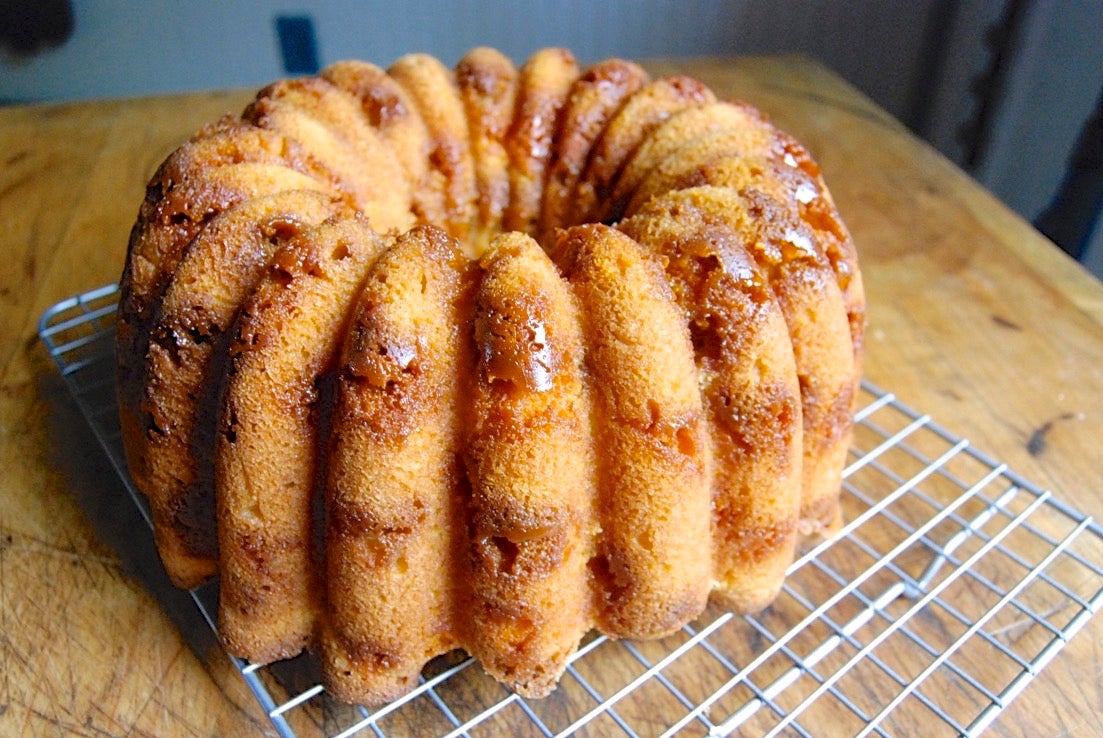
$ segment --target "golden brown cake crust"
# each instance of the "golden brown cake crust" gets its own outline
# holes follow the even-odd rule
[[[575,222],[604,222],[608,220],[607,202],[621,168],[654,129],[669,117],[684,109],[715,102],[715,95],[709,88],[697,80],[683,76],[673,76],[655,80],[641,88],[627,100],[603,131],[592,152],[585,171],[575,190]]]
[[[662,637],[699,615],[709,597],[730,610],[759,611],[777,595],[801,533],[826,533],[835,521],[861,363],[865,297],[854,244],[808,151],[746,104],[722,102],[701,82],[677,76],[652,81],[639,65],[614,58],[582,70],[566,49],[541,49],[518,68],[498,50],[477,47],[451,70],[424,53],[403,56],[388,69],[351,59],[262,89],[241,116],[215,120],[170,156],[153,176],[133,230],[121,284],[117,345],[120,421],[130,472],[151,503],[158,547],[173,581],[190,587],[219,572],[219,635],[231,654],[264,663],[316,645],[326,690],[339,699],[376,705],[410,691],[426,661],[457,647],[472,653],[495,679],[529,697],[550,692],[588,629],[619,637]]]
[[[472,235],[476,240],[488,242],[490,237],[501,230],[502,219],[510,201],[509,156],[506,147],[507,136],[512,123],[517,102],[519,73],[510,60],[497,50],[481,47],[468,52],[456,66],[456,76],[467,117],[476,175],[478,233]]]
[[[462,546],[466,541],[465,498],[456,494],[461,428],[459,396],[464,385],[463,369],[471,364],[470,348],[454,326],[470,322],[472,269],[455,242],[438,229],[424,225],[405,234],[377,260],[368,275],[346,335],[339,373],[326,490],[326,581],[327,603],[320,645],[328,690],[342,700],[372,703],[393,699],[410,690],[425,662],[460,645],[458,636],[469,577]]]
[[[603,219],[618,220],[623,217],[627,205],[649,173],[688,142],[717,130],[742,129],[752,136],[760,136],[760,145],[766,147],[770,145],[773,131],[764,125],[764,120],[758,111],[748,106],[730,102],[721,101],[696,107],[690,107],[675,114],[659,125],[635,151],[624,166],[616,182],[613,194],[608,201],[602,214]]]
[[[589,399],[582,373],[582,338],[573,301],[553,264],[534,240],[518,232],[497,237],[479,263],[483,273],[476,297],[474,333],[477,362],[473,370],[472,425],[465,456],[471,489],[470,510],[472,595],[467,647],[491,674],[525,696],[542,696],[551,690],[590,624],[587,566],[591,548],[590,471],[592,465],[587,446]]]
[[[817,246],[827,259],[843,292],[851,335],[855,363],[860,367],[865,321],[865,297],[854,243],[838,213],[816,165],[804,147],[791,137],[775,128],[760,116],[750,116],[743,125],[726,125],[701,132],[698,136],[664,148],[666,158],[654,162],[629,199],[626,212],[630,214],[644,205],[650,198],[665,192],[701,185],[723,186],[739,191],[750,188],[764,193],[812,230]]]
[[[139,437],[149,465],[149,480],[141,480],[143,490],[149,496],[154,517],[163,520],[156,528],[166,570],[179,586],[194,587],[216,571],[217,563],[213,509],[214,497],[210,450],[217,418],[217,390],[207,378],[220,372],[211,362],[223,360],[227,332],[243,299],[251,292],[274,252],[291,238],[340,211],[341,205],[328,196],[308,190],[292,190],[244,201],[219,214],[192,242],[172,275],[152,328],[146,362],[146,386],[141,408],[155,431]]]
[[[633,63],[613,58],[596,65],[576,80],[569,93],[555,139],[549,176],[545,187],[541,220],[542,242],[551,243],[554,229],[575,223],[577,216],[573,199],[575,187],[587,163],[593,146],[626,99],[648,82],[650,77],[642,68]]]
[[[466,115],[457,87],[454,73],[434,58],[425,54],[412,54],[399,58],[387,71],[406,91],[416,106],[429,134],[429,190],[441,193],[443,221],[436,223],[454,237],[465,240],[474,217],[476,192],[475,174]]]
[[[414,224],[411,212],[411,186],[394,151],[382,141],[375,129],[369,126],[358,100],[321,77],[308,77],[276,82],[263,89],[244,112],[243,117],[260,127],[281,131],[316,152],[319,160],[336,175],[375,230],[382,233],[395,229],[404,230]]]
[[[858,381],[842,295],[824,255],[817,247],[812,232],[780,204],[760,192],[741,194],[724,187],[702,187],[708,196],[694,198],[701,217],[726,226],[739,234],[773,293],[786,322],[800,386],[803,424],[802,505],[800,524],[805,534],[824,530],[837,518],[841,473],[845,460]]]
[[[443,192],[433,188],[430,179],[429,157],[431,152],[429,133],[414,101],[402,86],[377,65],[357,60],[344,60],[322,69],[321,76],[353,97],[360,105],[367,122],[391,148],[404,169],[412,190],[412,211],[419,222],[443,222],[445,217]]]
[[[312,640],[322,599],[313,548],[315,480],[319,472],[321,376],[334,367],[350,305],[383,243],[361,218],[330,220],[294,239],[274,257],[260,285],[244,305],[230,347],[223,414],[217,440],[215,473],[221,576],[219,611],[219,635],[231,652],[261,663],[295,655]]]
[[[705,187],[672,192],[650,202],[645,209],[617,226],[661,257],[676,300],[688,315],[713,451],[712,504],[712,544],[714,596],[731,609],[749,613],[763,608],[775,597],[794,554],[801,501],[803,429],[799,381],[789,331],[766,278],[747,249],[753,238],[737,219],[717,219],[712,201],[720,200],[719,209],[726,212],[725,191]]]
[[[595,496],[600,531],[589,567],[593,578],[597,628],[617,638],[656,638],[677,630],[703,609],[710,589],[711,562],[700,542],[709,540],[711,454],[689,332],[658,264],[640,245],[616,230],[598,225],[573,227],[560,235],[555,254],[580,306],[586,343],[586,364],[594,389],[593,443],[597,449]]]
[[[839,520],[838,499],[860,376],[865,303],[853,245],[823,186],[816,166],[801,146],[759,117],[741,126],[724,127],[703,134],[675,148],[644,177],[626,209],[631,214],[661,194],[705,184],[724,189],[731,206],[717,205],[717,217],[739,213],[738,199],[748,207],[758,245],[752,252],[769,280],[786,317],[801,380],[805,442],[801,528],[805,534],[830,532]],[[838,322],[840,312],[847,335],[849,352],[844,352]]]
[[[154,495],[147,446],[150,433],[157,433],[143,404],[145,395],[146,362],[152,325],[164,290],[188,245],[220,213],[240,202],[287,190],[313,190],[339,196],[331,178],[300,148],[278,135],[270,135],[248,126],[220,125],[217,130],[191,141],[169,157],[152,179],[131,235],[126,264],[121,278],[116,347],[116,382],[123,442],[131,473],[140,490]]]
[[[175,266],[181,252],[205,223],[234,202],[287,189],[311,189],[332,192],[340,191],[335,176],[297,142],[277,132],[263,130],[235,119],[225,118],[200,133],[169,156],[150,181],[133,230],[122,285],[127,305],[126,316],[146,311]]]
[[[503,228],[508,231],[519,231],[533,236],[537,235],[545,184],[561,113],[572,85],[579,74],[579,68],[572,54],[564,49],[544,49],[535,53],[521,69],[516,111],[506,144],[509,159],[511,199],[503,219]]]

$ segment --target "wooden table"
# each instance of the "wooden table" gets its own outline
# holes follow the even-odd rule
[[[244,105],[248,92],[221,92],[145,99],[0,109],[0,300],[4,310],[0,336],[0,735],[208,736],[271,733],[266,719],[212,643],[190,632],[191,646],[159,603],[185,610],[190,605],[166,585],[156,564],[120,559],[117,542],[143,538],[109,470],[68,401],[56,372],[34,333],[42,310],[61,298],[117,279],[130,226],[148,177],[164,156],[201,124]],[[722,95],[748,99],[807,144],[819,161],[859,246],[870,303],[866,376],[1062,499],[1097,518],[1103,513],[1099,442],[1103,435],[1103,287],[1026,223],[859,93],[815,63],[796,57],[652,63],[652,72],[687,71],[712,85]],[[1101,734],[1103,619],[1096,618],[995,723],[996,735],[1043,736]]]

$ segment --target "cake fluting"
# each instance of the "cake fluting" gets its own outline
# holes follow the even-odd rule
[[[709,600],[742,613],[761,610],[776,597],[802,535],[828,535],[839,524],[839,495],[861,365],[865,301],[855,247],[807,150],[747,104],[723,101],[699,81],[680,76],[652,79],[639,65],[614,58],[583,69],[566,49],[543,49],[519,67],[494,49],[478,48],[451,69],[426,54],[405,56],[386,69],[361,61],[340,61],[314,76],[266,86],[241,114],[208,125],[166,159],[146,188],[120,283],[117,386],[124,445],[133,480],[150,499],[159,553],[171,578],[185,588],[220,577],[219,633],[228,652],[264,663],[317,648],[327,689],[341,700],[378,705],[412,689],[425,662],[455,648],[471,652],[492,676],[527,697],[552,691],[583,636],[592,628],[615,638],[659,638],[697,617]]]

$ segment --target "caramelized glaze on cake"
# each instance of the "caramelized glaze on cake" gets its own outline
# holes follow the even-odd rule
[[[865,299],[854,245],[807,150],[748,105],[720,101],[702,82],[677,76],[653,80],[635,63],[611,59],[585,69],[564,49],[543,49],[519,67],[495,49],[478,48],[451,69],[424,53],[403,57],[386,69],[365,62],[339,61],[314,77],[277,82],[261,90],[241,116],[216,120],[166,159],[150,182],[133,231],[122,279],[117,346],[120,417],[131,475],[151,502],[158,549],[172,580],[187,588],[220,576],[219,633],[230,653],[260,663],[317,648],[327,689],[342,700],[376,705],[410,691],[426,661],[458,647],[472,653],[493,677],[528,697],[550,692],[587,630],[622,638],[654,638],[673,632],[700,614],[709,599],[740,612],[760,611],[776,597],[801,535],[830,533],[839,520],[838,496],[861,363]]]

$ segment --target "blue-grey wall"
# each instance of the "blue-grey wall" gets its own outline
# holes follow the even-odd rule
[[[434,0],[396,3],[392,0],[335,0],[331,2],[271,0],[195,0],[185,3],[168,0],[74,0],[75,32],[65,45],[23,61],[0,60],[0,100],[76,99],[238,86],[258,86],[284,74],[273,19],[280,14],[309,15],[314,22],[321,64],[344,58],[363,58],[385,65],[406,51],[427,51],[451,64],[472,46],[491,45],[520,62],[539,47],[555,45],[570,47],[582,62],[614,56],[633,58],[799,52],[820,58],[900,117],[907,113],[908,97],[924,60],[923,34],[933,0],[902,3],[866,0],[844,3],[801,0],[559,0],[551,2],[511,2],[507,0]]]

